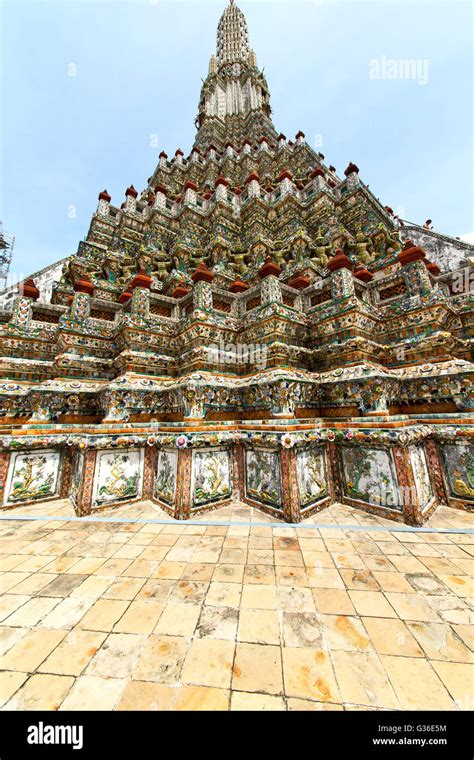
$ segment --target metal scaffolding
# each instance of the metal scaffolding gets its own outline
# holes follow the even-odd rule
[[[5,290],[7,283],[8,275],[12,258],[15,238],[4,232],[3,223],[0,219],[0,294]]]

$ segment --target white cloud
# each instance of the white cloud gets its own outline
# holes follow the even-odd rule
[[[461,241],[474,245],[474,231],[460,236]]]

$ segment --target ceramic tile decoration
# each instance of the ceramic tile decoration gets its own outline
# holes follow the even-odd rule
[[[345,495],[349,498],[392,509],[401,509],[402,503],[398,487],[393,459],[390,450],[374,448],[362,448],[341,446],[341,452]]]
[[[430,478],[426,459],[426,455],[423,446],[417,446],[410,449],[410,453],[413,470],[414,479],[419,501],[422,507],[426,507],[433,497],[433,491]]]
[[[307,450],[299,451],[297,455],[297,461],[298,483],[299,487],[301,508],[303,509],[313,505],[329,494],[325,450],[321,447],[315,447]]]
[[[178,454],[176,450],[160,450],[158,453],[154,493],[156,498],[171,506],[174,502],[176,493],[177,468]]]
[[[13,453],[10,465],[4,496],[4,503],[10,505],[50,499],[57,495],[60,467],[61,454],[57,451],[47,450],[41,450],[28,454]]]
[[[79,451],[74,452],[73,473],[71,483],[70,496],[72,501],[76,504],[77,497],[82,483],[84,470],[84,460],[85,456],[83,451]]]
[[[93,506],[101,506],[107,504],[133,500],[141,496],[141,489],[143,473],[143,450],[126,449],[119,451],[109,451],[99,452],[97,458],[93,494]]]
[[[230,453],[226,450],[215,450],[211,451],[193,451],[193,506],[197,507],[217,501],[221,501],[230,497],[232,493],[231,466]]]
[[[444,445],[442,448],[442,454],[445,464],[445,471],[450,492],[453,497],[474,501],[474,446],[463,444],[457,444],[455,445]]]
[[[102,190],[87,233],[74,254],[30,277],[0,301],[0,494],[9,507],[60,493],[71,498],[71,512],[84,517],[93,509],[140,499],[153,499],[177,520],[220,507],[231,497],[257,506],[277,519],[296,522],[341,501],[378,515],[416,525],[428,521],[440,503],[471,510],[474,499],[474,479],[470,452],[474,428],[473,299],[468,275],[473,245],[402,220],[372,192],[353,161],[339,171],[299,132],[290,140],[273,125],[269,85],[250,45],[246,18],[232,1],[218,22],[216,50],[201,88],[194,143],[188,155],[179,147],[170,158],[163,149],[142,190],[130,185],[119,199]]]
[[[246,495],[250,498],[260,502],[266,503],[277,508],[281,508],[281,480],[279,459],[277,453],[260,449],[246,451]]]

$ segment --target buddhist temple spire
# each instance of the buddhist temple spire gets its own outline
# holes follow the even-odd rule
[[[246,17],[234,2],[229,2],[220,19],[217,31],[217,52],[210,59],[208,76],[202,87],[196,124],[198,128],[195,146],[205,151],[211,144],[223,151],[228,142],[240,146],[250,131],[256,140],[264,137],[270,145],[277,137],[271,118],[270,95],[268,85],[263,74],[257,67],[256,55],[249,45],[249,38]]]
[[[230,0],[218,24],[217,37],[217,57],[219,66],[227,63],[246,62],[250,52],[248,37],[248,29],[245,16],[232,0]]]

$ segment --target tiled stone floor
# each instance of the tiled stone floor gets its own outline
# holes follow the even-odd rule
[[[474,561],[474,534],[444,533],[439,529],[473,529],[473,516],[441,507],[429,523],[432,532],[403,532],[397,524],[341,506],[332,507],[298,527],[275,525],[265,514],[238,504],[194,520],[192,524],[175,523],[149,502],[102,511],[97,517],[163,519],[163,523],[71,522],[72,508],[66,501],[8,511],[8,517],[48,515],[39,521],[0,520],[0,705],[2,709],[185,710],[320,710],[413,709],[464,710],[474,708],[472,658],[473,639],[469,601],[473,586],[469,577]]]

